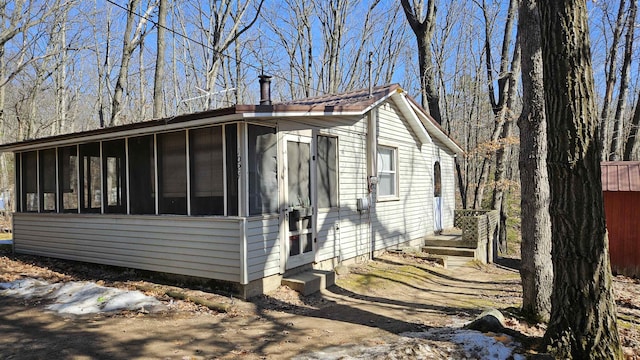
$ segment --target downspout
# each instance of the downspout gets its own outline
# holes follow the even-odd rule
[[[376,212],[377,186],[377,132],[378,108],[374,108],[369,112],[367,134],[367,184],[369,204],[368,217],[369,245],[368,253],[369,258],[372,258],[374,250],[375,236],[371,219],[372,212]]]

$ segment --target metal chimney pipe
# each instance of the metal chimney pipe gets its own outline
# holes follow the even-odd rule
[[[260,105],[270,105],[272,104],[271,97],[270,84],[271,80],[271,76],[266,75],[262,74],[264,75],[259,75],[260,91]]]

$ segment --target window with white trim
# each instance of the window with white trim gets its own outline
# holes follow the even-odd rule
[[[379,198],[390,197],[398,197],[398,193],[397,154],[397,148],[385,146],[378,146],[377,164],[378,176],[378,184],[377,188],[378,190],[377,194]]]

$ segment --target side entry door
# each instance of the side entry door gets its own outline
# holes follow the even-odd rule
[[[287,234],[285,243],[287,256],[286,270],[312,262],[315,258],[314,247],[315,228],[314,221],[314,198],[312,190],[315,182],[312,175],[313,163],[313,151],[311,137],[295,135],[287,135],[285,139],[286,145],[285,153],[286,163],[285,175],[286,199],[284,211],[285,215],[285,227]]]

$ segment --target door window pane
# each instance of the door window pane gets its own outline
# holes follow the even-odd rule
[[[190,140],[189,143],[190,151],[191,209],[191,215],[224,215],[224,182],[222,136],[222,126],[217,126],[189,131]]]
[[[310,165],[310,145],[307,143],[301,143],[288,140],[287,145],[288,173],[288,204],[290,207],[303,208],[307,208],[311,206]]]
[[[116,140],[103,142],[103,165],[105,196],[104,195],[105,209],[105,213],[126,213],[126,169],[125,142],[124,138]]]
[[[81,212],[86,213],[92,213],[101,212],[102,197],[101,180],[100,143],[80,144],[80,168],[81,208]]]
[[[47,212],[56,212],[56,149],[48,149],[39,151],[40,159],[39,164],[40,169],[39,173],[40,179],[40,201],[41,207],[40,211]]]
[[[159,214],[187,214],[187,183],[186,150],[186,135],[184,130],[177,132],[165,133],[157,135],[158,149],[159,194]]]
[[[249,211],[250,215],[274,213],[278,212],[278,189],[277,166],[277,137],[275,128],[253,125],[248,125],[248,151],[249,193]]]
[[[440,197],[441,195],[441,186],[442,188],[441,181],[441,169],[440,164],[439,162],[435,162],[434,167],[434,197]]]
[[[59,148],[58,152],[59,156],[59,188],[60,204],[63,212],[78,212],[78,163],[77,150],[76,146],[71,146],[69,147]]]
[[[130,209],[130,214],[155,214],[155,168],[154,145],[154,139],[153,135],[128,138],[129,163]]]
[[[338,203],[337,166],[337,137],[318,136],[317,141],[317,176],[318,198],[318,208],[324,208],[337,207]]]

